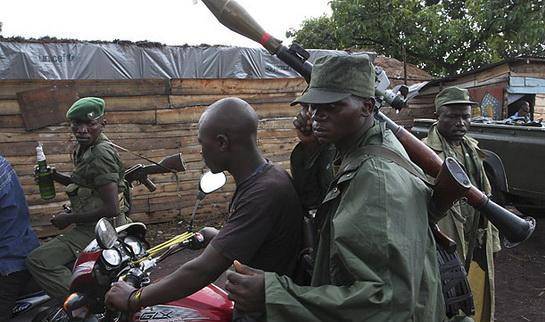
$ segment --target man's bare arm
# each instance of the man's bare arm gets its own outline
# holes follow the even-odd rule
[[[216,280],[223,272],[227,270],[233,262],[225,257],[210,245],[208,245],[200,256],[184,264],[173,273],[162,279],[158,282],[148,286],[142,291],[141,306],[148,306],[163,303],[188,296],[201,289]]]
[[[136,289],[123,281],[115,282],[105,296],[105,301],[108,306],[121,310],[134,310],[140,307],[144,307],[159,304],[186,297],[203,288],[215,280],[231,265],[231,261],[209,245],[200,256],[184,264],[173,273],[167,276],[156,283],[147,286],[141,290],[140,300],[135,301],[130,297]]]

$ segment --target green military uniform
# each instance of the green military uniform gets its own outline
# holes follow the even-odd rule
[[[265,272],[265,301],[267,321],[442,321],[446,318],[434,240],[429,227],[427,206],[431,196],[431,188],[395,161],[371,151],[388,149],[408,160],[406,152],[390,130],[386,130],[384,124],[376,123],[361,128],[358,133],[347,135],[334,142],[337,150],[325,145],[314,153],[309,153],[300,145],[292,153],[292,169],[296,185],[306,207],[311,208],[316,204],[315,197],[308,198],[306,194],[315,192],[322,198],[316,215],[319,237],[310,287],[297,285],[290,278],[273,273]],[[293,103],[323,104],[312,109],[330,108],[334,111],[345,103],[332,107],[328,105],[355,96],[363,98],[374,96],[374,69],[367,56],[332,56],[318,59],[315,64],[309,89]],[[330,175],[334,174],[324,195],[320,191]],[[318,115],[315,120],[326,119],[330,116]],[[336,155],[335,162],[330,162],[332,155]],[[304,189],[306,182],[314,185]],[[324,178],[312,178],[322,174]]]
[[[433,237],[429,229],[427,206],[431,191],[423,182],[395,163],[382,157],[366,154],[365,146],[381,145],[408,157],[401,145],[390,131],[377,123],[365,133],[361,133],[355,142],[345,151],[338,151],[342,158],[339,168],[317,214],[323,224],[317,251],[311,286],[297,286],[289,278],[266,272],[265,279],[267,321],[444,321],[445,314]]]
[[[119,215],[112,219],[114,225],[120,225],[127,222],[129,188],[124,179],[124,168],[118,154],[105,135],[101,133],[93,144],[84,149],[79,144],[73,154],[74,170],[71,175],[72,183],[65,187],[69,197],[72,213],[77,214],[90,212],[101,208],[103,204],[98,192],[99,187],[113,182],[117,183],[120,201]],[[34,250],[27,259],[27,265],[29,270],[40,285],[48,294],[61,301],[68,295],[71,272],[65,265],[75,260],[82,249],[86,247],[89,242],[94,239],[94,228],[96,223],[81,223]],[[72,120],[74,106],[80,106],[76,112],[85,114],[90,118],[100,117],[104,113],[95,107],[82,104],[80,99],[69,111],[68,118]]]
[[[495,305],[494,296],[494,267],[493,254],[501,249],[498,230],[482,216],[482,221],[476,233],[477,245],[474,253],[474,257],[486,273],[484,292],[476,290],[475,281],[472,275],[478,274],[473,267],[469,272],[469,280],[473,293],[476,306],[476,321],[493,321]],[[491,192],[490,184],[485,174],[482,160],[484,156],[477,145],[479,142],[465,135],[461,147],[456,147],[448,143],[439,132],[434,124],[430,129],[428,136],[423,141],[443,159],[450,156],[458,160],[464,167],[473,185],[479,188],[489,196]],[[449,212],[447,216],[438,223],[441,230],[455,240],[458,246],[457,250],[464,262],[467,255],[467,250],[473,219],[477,212],[474,208],[465,202],[461,201],[456,204]]]
[[[337,159],[333,164],[327,162],[333,154],[330,147],[321,147],[321,158],[311,153],[304,155],[304,148],[296,148],[291,156],[294,179],[299,188],[305,185],[302,181],[317,182],[311,175],[326,174],[314,188],[306,189],[303,193],[315,191],[323,197],[316,216],[319,229],[319,237],[310,287],[297,285],[287,277],[267,272],[265,276],[265,301],[267,321],[442,321],[446,318],[434,240],[429,228],[427,207],[432,191],[424,182],[390,159],[371,152],[371,146],[377,146],[394,151],[408,160],[406,152],[390,130],[386,130],[383,124],[376,122],[369,128],[363,127],[360,131],[335,143]],[[367,56],[322,57],[315,63],[310,85],[305,94],[293,103],[324,104],[337,102],[353,95],[364,98],[374,96],[374,69]],[[334,175],[325,194],[318,192],[328,177],[328,172]],[[311,208],[316,201],[303,195],[306,208]]]
[[[475,236],[477,242],[468,276],[474,299],[476,309],[475,322],[494,321],[494,270],[493,253],[501,249],[498,230],[490,222],[480,215],[481,221]],[[491,195],[491,187],[483,166],[484,153],[478,148],[478,142],[469,136],[465,135],[460,146],[456,146],[448,142],[437,129],[437,123],[430,128],[428,135],[423,141],[443,159],[447,157],[454,157],[464,168],[472,183],[487,195]],[[473,224],[473,220],[478,213],[475,209],[464,201],[460,201],[449,211],[447,216],[438,222],[441,230],[455,240],[458,246],[457,250],[464,262],[466,258]],[[470,104],[468,91],[457,88],[447,88],[436,98],[436,108],[450,104]]]

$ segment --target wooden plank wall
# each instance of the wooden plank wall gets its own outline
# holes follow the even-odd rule
[[[421,90],[420,94],[412,98],[409,102],[409,112],[416,114],[413,116],[413,120],[417,118],[435,118],[435,110],[434,101],[435,97],[443,87],[439,84],[429,87]],[[412,128],[412,123],[408,126]]]
[[[534,120],[538,120],[541,119],[545,120],[545,94],[536,94],[535,98],[534,113]]]
[[[539,78],[545,78],[545,60],[536,60],[532,59],[530,60],[519,60],[514,62],[510,64],[511,74],[513,76],[523,76]]]
[[[420,95],[409,100],[409,108],[405,108],[397,112],[391,108],[382,108],[382,112],[386,114],[390,118],[396,121],[398,124],[403,126],[408,129],[412,127],[415,119],[420,118],[434,118],[434,111],[433,100],[435,95],[430,96],[428,95]],[[403,84],[403,81],[399,79],[391,79],[391,87]],[[419,83],[421,81],[412,80],[408,80],[408,86]]]
[[[520,76],[540,78],[545,78],[545,61],[541,60],[536,60],[533,59],[529,60],[519,60],[511,64],[511,76]],[[545,121],[545,94],[536,94],[535,98],[534,113],[534,120],[538,120],[542,117]]]
[[[267,158],[288,169],[290,152],[297,141],[292,125],[292,118],[298,110],[288,105],[306,86],[302,79],[264,79],[254,80],[230,79],[125,80],[29,81],[0,80],[0,151],[13,165],[23,186],[30,208],[32,225],[41,237],[59,233],[49,223],[50,216],[61,209],[67,200],[61,186],[57,185],[57,197],[50,203],[40,199],[32,174],[35,161],[35,147],[38,141],[43,143],[48,162],[62,172],[68,172],[72,170],[71,153],[74,144],[67,123],[28,132],[24,130],[23,122],[16,96],[16,92],[59,84],[75,86],[79,96],[98,96],[106,99],[108,124],[105,129],[106,135],[114,142],[133,151],[158,161],[165,156],[181,152],[187,164],[188,171],[179,174],[179,192],[174,175],[155,175],[151,178],[157,185],[157,190],[151,194],[143,185],[133,188],[133,219],[147,223],[165,222],[189,218],[194,202],[198,179],[204,168],[197,139],[197,121],[206,106],[223,97],[238,96],[248,101],[256,110],[260,118],[258,138],[260,147]],[[198,212],[197,224],[215,225],[224,219],[228,202],[234,189],[234,180],[228,177],[228,183],[221,191],[207,196]],[[398,114],[385,107],[385,113],[402,124],[409,125],[416,116],[407,109]],[[126,167],[145,162],[128,153],[119,152]],[[415,109],[415,114],[420,116],[422,112]]]
[[[481,72],[468,74],[455,79],[447,79],[426,88],[417,96],[412,99],[409,103],[409,111],[412,115],[413,118],[435,118],[433,114],[435,110],[434,101],[436,95],[444,88],[452,86],[456,86],[468,89],[477,88],[493,87],[507,82],[509,74],[509,64],[503,64]]]
[[[520,76],[540,78],[545,78],[545,61],[531,60],[518,60],[509,64],[505,63],[483,71],[474,73],[470,73],[454,80],[445,80],[445,81],[426,88],[422,93],[414,98],[410,102],[410,112],[415,114],[413,118],[417,118],[416,110],[420,110],[428,112],[433,112],[433,98],[442,88],[450,86],[460,86],[466,88],[472,88],[484,86],[497,86],[501,84],[506,87],[509,76]],[[545,118],[545,94],[536,94],[534,110],[534,119]],[[504,97],[504,106],[506,106],[506,98]]]

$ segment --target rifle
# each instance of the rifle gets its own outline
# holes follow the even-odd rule
[[[125,178],[131,187],[133,182],[136,181],[146,186],[150,192],[156,191],[156,185],[149,179],[148,175],[163,173],[175,173],[186,170],[185,164],[181,154],[181,152],[173,155],[165,157],[159,163],[149,160],[154,164],[148,165],[136,164],[125,171]]]
[[[309,83],[313,64],[307,61],[309,54],[301,46],[293,45],[288,48],[279,40],[268,33],[234,0],[201,0],[205,4],[222,24],[239,34],[260,43],[264,48],[294,69]],[[532,217],[521,218],[492,201],[484,193],[469,183],[469,188],[462,187],[465,192],[464,196],[469,204],[486,216],[498,229],[507,239],[506,247],[512,247],[529,238],[534,231],[536,222]],[[413,162],[417,164],[428,175],[437,178],[444,163],[436,153],[405,129],[394,122],[377,109],[374,117],[385,124],[395,135],[402,144]],[[405,105],[405,100],[391,91],[387,92],[376,91],[376,96],[385,100],[394,108],[398,110]],[[461,191],[460,187],[453,187],[446,194],[455,191]],[[455,180],[451,183],[455,184],[459,181]]]

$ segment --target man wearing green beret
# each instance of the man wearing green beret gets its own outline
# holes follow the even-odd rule
[[[468,278],[473,295],[475,306],[475,321],[487,322],[494,320],[494,269],[493,254],[501,249],[498,231],[485,217],[464,201],[460,201],[451,209],[446,217],[439,222],[441,230],[455,240],[457,244],[457,250],[462,259],[467,263],[471,262],[468,271]],[[470,126],[471,112],[472,106],[478,104],[470,100],[469,92],[465,89],[454,87],[449,87],[442,90],[435,98],[436,113],[438,120],[430,129],[427,137],[423,141],[443,159],[447,157],[453,157],[463,166],[473,185],[488,195],[491,195],[491,187],[483,166],[484,153],[478,148],[478,142],[467,135]]]
[[[34,250],[28,257],[26,262],[29,270],[37,282],[48,294],[61,303],[68,296],[71,271],[65,266],[74,261],[80,252],[94,237],[94,228],[97,221],[103,217],[109,218],[115,226],[127,223],[129,188],[124,179],[124,168],[117,152],[108,139],[102,132],[106,123],[103,99],[92,97],[88,97],[77,100],[67,112],[66,116],[70,123],[72,132],[77,142],[73,155],[74,169],[70,175],[60,174],[53,169],[53,179],[66,187],[66,192],[70,200],[70,207],[52,216],[51,223],[59,229],[71,228]]]
[[[431,193],[430,188],[403,166],[381,153],[386,149],[411,164],[405,151],[392,132],[374,119],[374,68],[367,55],[326,56],[317,60],[313,68],[310,86],[303,95],[291,103],[308,105],[312,123],[312,134],[300,133],[302,141],[293,153],[306,153],[310,160],[302,164],[304,169],[294,169],[294,177],[317,165],[311,151],[330,144],[334,145],[336,158],[329,170],[333,172],[329,188],[319,202],[316,219],[319,234],[310,286],[298,285],[288,277],[235,264],[237,272],[228,272],[226,288],[237,309],[248,312],[257,311],[265,312],[267,321],[442,321],[446,319],[434,240],[429,227],[430,220],[434,222],[439,218],[429,218],[427,208]],[[420,176],[422,172],[413,164]]]

